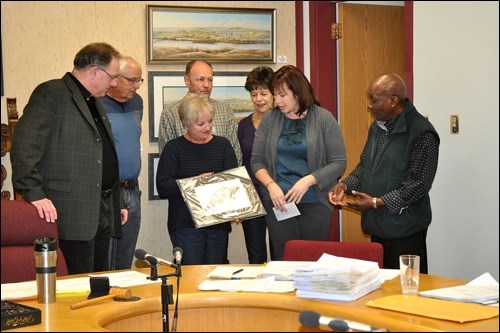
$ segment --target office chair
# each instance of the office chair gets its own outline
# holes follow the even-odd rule
[[[368,242],[343,242],[325,241],[303,240],[290,240],[286,242],[284,250],[284,260],[293,261],[317,261],[323,253],[331,254],[336,256],[378,262],[379,268],[383,268],[383,248],[380,243]]]
[[[7,200],[3,199],[1,202],[1,283],[9,283],[34,280],[36,279],[34,257],[34,243],[35,239],[43,237],[52,237],[58,240],[57,223],[48,223],[39,217],[37,210],[33,205],[25,201],[19,200]],[[57,276],[68,275],[68,272],[65,259],[59,247],[57,253]]]

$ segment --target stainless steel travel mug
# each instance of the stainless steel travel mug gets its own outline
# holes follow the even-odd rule
[[[55,302],[56,298],[57,261],[57,243],[55,239],[50,237],[44,237],[34,240],[34,256],[36,272],[37,289],[38,297],[38,303],[51,303]]]

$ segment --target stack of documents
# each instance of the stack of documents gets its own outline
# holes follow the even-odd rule
[[[316,262],[313,261],[269,261],[265,266],[262,271],[262,277],[269,277],[273,276],[277,281],[293,281],[294,274],[296,269],[301,268],[306,268],[310,266]]]
[[[374,262],[334,256],[327,254],[323,254],[321,258],[315,263],[308,267],[300,268],[296,268],[294,276],[294,286],[297,290],[297,297],[333,300],[353,301],[380,287],[381,281],[381,275],[378,263]]]
[[[488,305],[489,304],[496,304],[498,307],[499,295],[499,283],[488,273],[484,273],[484,274],[468,283],[465,285],[443,288],[425,291],[418,293],[422,296],[436,298],[453,301],[475,303]]]

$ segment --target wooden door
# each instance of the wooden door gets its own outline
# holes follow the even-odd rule
[[[344,177],[352,171],[359,162],[359,158],[365,143],[369,126],[372,122],[373,118],[367,108],[367,87],[374,78],[386,72],[394,72],[404,77],[404,7],[339,3],[338,8],[338,22],[341,26],[341,37],[338,44],[339,83],[339,121],[344,137],[347,153],[347,168]],[[369,241],[369,237],[363,233],[360,225],[361,213],[348,209],[342,209],[342,241]]]

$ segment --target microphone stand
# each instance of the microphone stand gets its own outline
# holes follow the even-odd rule
[[[177,280],[177,291],[176,295],[175,308],[173,318],[172,327],[171,332],[176,332],[177,328],[178,310],[180,285],[180,279],[182,275],[181,272],[181,265],[182,264],[178,263],[176,268]]]
[[[148,278],[153,281],[157,281],[160,277],[162,281],[161,288],[161,292],[162,314],[163,328],[163,332],[169,332],[169,304],[173,304],[173,285],[168,283],[168,277],[173,276],[180,277],[180,269],[178,265],[175,273],[171,273],[162,275],[158,275],[157,270],[157,265],[151,265],[151,274]]]

